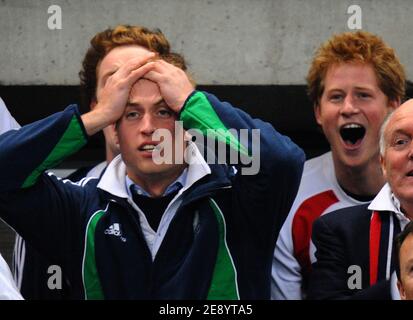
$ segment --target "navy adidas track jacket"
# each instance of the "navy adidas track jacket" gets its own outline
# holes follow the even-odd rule
[[[149,252],[135,210],[126,199],[99,188],[97,179],[91,180],[82,187],[46,174],[45,170],[53,167],[81,148],[88,139],[76,106],[70,106],[63,111],[14,131],[0,135],[0,216],[24,238],[63,269],[69,280],[73,298],[104,299],[269,299],[271,268],[274,246],[279,230],[287,215],[298,188],[305,155],[289,138],[281,135],[269,124],[252,118],[244,112],[220,101],[210,94],[194,91],[179,115],[186,129],[196,128],[205,133],[208,128],[235,129],[260,129],[260,172],[255,175],[242,175],[239,166],[236,175],[230,165],[210,164],[211,173],[200,180],[182,194],[182,201],[170,225],[154,260]],[[250,143],[247,151],[234,136],[230,138],[217,135],[217,139],[242,152],[251,154]],[[117,223],[121,227],[124,239],[108,235],[105,230]],[[198,223],[194,228],[195,215]]]

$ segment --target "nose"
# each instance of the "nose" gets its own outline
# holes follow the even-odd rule
[[[152,115],[147,113],[142,118],[140,122],[140,132],[145,135],[152,135],[153,133],[156,129],[156,125],[155,120]]]
[[[358,107],[356,106],[352,97],[350,96],[352,95],[347,95],[344,100],[340,110],[341,115],[342,115],[345,117],[349,117],[353,115],[358,113],[359,111]]]
[[[411,141],[409,145],[408,155],[408,159],[410,160],[413,160],[413,141]]]

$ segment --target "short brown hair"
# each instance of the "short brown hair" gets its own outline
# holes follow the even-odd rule
[[[79,73],[80,81],[82,104],[84,108],[88,108],[91,102],[95,99],[97,83],[97,68],[100,61],[113,49],[120,46],[133,45],[137,45],[145,48],[158,54],[160,58],[168,62],[185,71],[187,70],[186,63],[184,57],[177,53],[171,52],[170,45],[163,33],[159,29],[151,30],[147,28],[139,26],[119,25],[112,29],[109,28],[95,35],[90,42],[90,47],[87,52],[82,63],[82,68]]]
[[[386,44],[381,38],[371,33],[362,31],[356,32],[347,32],[335,35],[323,44],[317,51],[313,59],[307,76],[308,94],[311,101],[314,105],[318,105],[324,90],[324,81],[327,71],[332,65],[344,63],[357,63],[370,64],[374,69],[380,89],[391,101],[404,99],[405,90],[405,71],[393,49]]]

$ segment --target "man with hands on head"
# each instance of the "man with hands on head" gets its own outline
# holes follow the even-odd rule
[[[303,152],[288,138],[281,135],[268,124],[256,119],[207,93],[196,91],[185,72],[139,45],[126,45],[109,50],[100,61],[101,80],[96,87],[96,103],[90,112],[80,116],[76,106],[70,106],[62,112],[27,126],[0,139],[0,147],[4,154],[0,162],[0,168],[15,168],[0,181],[0,210],[2,217],[26,239],[62,266],[71,284],[73,298],[100,299],[269,299],[271,262],[277,234],[287,214],[297,190],[304,160]],[[114,123],[121,154],[111,162],[100,180],[92,179],[82,187],[44,173],[45,169],[55,165],[84,145],[88,137]],[[243,164],[206,163],[199,146],[174,133],[176,120],[182,121],[185,130],[198,129],[205,135],[212,129],[221,129],[214,137],[245,156],[251,156],[251,145],[238,139],[229,129],[247,129],[250,136],[253,129],[260,129],[259,152],[253,161],[260,161],[260,171],[254,175],[243,175]],[[175,151],[185,153],[185,163],[155,163],[153,155],[161,143],[153,137],[158,129],[165,129],[173,135],[173,145],[182,144],[186,147]],[[280,188],[274,191],[274,180]],[[174,153],[174,160],[183,155]]]

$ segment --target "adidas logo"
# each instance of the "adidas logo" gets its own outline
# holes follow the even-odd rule
[[[120,241],[126,242],[126,238],[122,237],[122,232],[121,232],[119,223],[115,223],[111,225],[104,231],[104,234],[109,235],[113,235],[120,238],[122,240]]]

